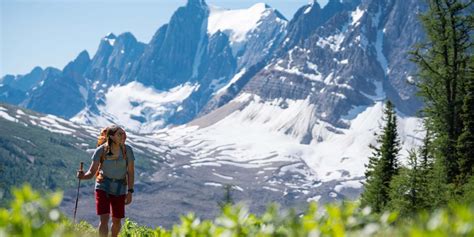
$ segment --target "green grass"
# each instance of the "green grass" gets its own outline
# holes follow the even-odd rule
[[[265,213],[258,216],[251,213],[243,206],[223,206],[220,216],[213,220],[201,220],[192,213],[181,217],[181,223],[176,225],[170,230],[159,228],[152,229],[129,220],[125,221],[120,236],[284,236],[410,236],[474,236],[474,207],[470,206],[453,204],[430,213],[422,212],[410,217],[401,217],[397,212],[388,212],[381,214],[372,213],[369,208],[361,209],[355,201],[350,203],[330,204],[319,209],[315,203],[311,204],[305,213],[297,214],[291,211],[282,210],[275,205],[270,205]],[[14,198],[9,207],[0,209],[0,236],[97,236],[97,231],[89,224],[85,222],[74,224],[58,211],[58,207],[62,196],[60,192],[49,194],[40,194],[27,185],[19,189],[14,189]]]
[[[3,200],[11,200],[10,188],[18,184],[29,183],[36,189],[49,189],[47,190],[65,189],[69,187],[73,187],[76,182],[75,173],[78,168],[80,161],[87,161],[90,156],[82,147],[78,147],[74,144],[83,143],[77,139],[70,136],[52,133],[44,129],[32,126],[26,127],[18,123],[0,119],[0,127],[2,131],[0,135],[0,169],[0,182],[5,195]],[[5,201],[0,204],[5,207]]]

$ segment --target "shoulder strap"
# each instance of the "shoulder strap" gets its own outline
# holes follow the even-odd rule
[[[104,161],[105,159],[105,146],[102,150],[99,161],[99,165],[97,170],[96,173],[96,177],[98,176],[101,169]]]
[[[127,168],[128,166],[128,160],[126,148],[126,145],[122,145],[124,146],[120,146],[120,148],[122,152],[123,159],[126,160]]]
[[[105,147],[102,151],[100,158],[100,165],[102,165],[105,160]]]
[[[126,150],[126,146],[125,143],[122,147],[121,145],[120,148],[122,152],[123,159],[125,159],[126,163],[126,169],[125,184],[128,185],[128,158],[126,152],[127,154]]]

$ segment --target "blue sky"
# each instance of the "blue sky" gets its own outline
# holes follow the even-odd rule
[[[82,50],[86,49],[92,57],[96,52],[100,39],[111,31],[117,35],[127,31],[132,32],[139,41],[148,43],[155,31],[162,25],[168,22],[174,11],[180,6],[184,6],[187,0],[0,0],[0,77],[6,74],[26,74],[35,66],[47,67],[52,66],[62,69],[67,63],[75,58]],[[264,2],[277,9],[290,20],[298,8],[308,3],[311,0],[206,0],[208,4],[232,9],[247,8],[258,2]],[[317,0],[324,5],[328,0]]]

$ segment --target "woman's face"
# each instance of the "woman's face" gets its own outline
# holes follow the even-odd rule
[[[122,134],[122,144],[126,144],[125,143],[127,137],[124,129],[120,128],[120,131],[124,132]]]
[[[115,134],[110,136],[114,143],[119,144],[123,144],[125,140],[124,138],[125,138],[124,134],[125,134],[124,130],[119,128],[119,129],[114,133]]]

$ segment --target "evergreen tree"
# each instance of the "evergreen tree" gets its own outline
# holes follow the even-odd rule
[[[436,173],[441,174],[445,172],[437,172],[435,169],[435,163],[434,158],[430,151],[431,151],[431,132],[427,128],[425,136],[423,140],[423,145],[419,148],[418,153],[420,160],[420,183],[418,183],[422,186],[418,188],[421,192],[423,204],[419,205],[423,208],[431,208],[436,207],[435,203],[442,202],[446,199],[444,199],[446,188],[439,189],[440,185],[439,183],[444,184],[444,180],[440,178],[444,176],[438,176],[438,181],[435,181],[436,177]],[[438,199],[438,201],[435,200]]]
[[[461,117],[463,122],[464,127],[461,135],[459,136],[457,148],[458,152],[460,173],[458,177],[459,183],[463,185],[467,183],[469,179],[473,174],[474,164],[474,57],[471,57],[469,70],[467,75],[468,81],[466,87],[466,94],[464,98]]]
[[[413,61],[417,63],[419,67],[420,80],[418,84],[420,95],[424,98],[425,104],[424,112],[428,127],[433,133],[435,138],[433,147],[437,162],[441,163],[446,183],[454,183],[459,171],[457,155],[457,141],[463,127],[463,122],[460,115],[465,89],[467,70],[467,63],[469,56],[469,49],[472,45],[470,38],[472,31],[472,13],[469,15],[469,6],[473,2],[470,0],[427,0],[429,9],[426,13],[421,15],[421,19],[427,34],[427,42],[416,46],[413,56]]]
[[[418,155],[415,150],[409,151],[408,163],[408,167],[401,168],[399,174],[393,178],[390,187],[390,208],[394,210],[398,210],[402,213],[407,214],[412,214],[418,211],[427,209],[431,207],[432,201],[431,192],[427,183],[430,171],[430,166],[427,157],[423,157],[423,146]]]
[[[468,180],[466,184],[463,187],[464,190],[463,195],[462,201],[465,203],[470,204],[472,205],[474,202],[474,175],[472,175]]]
[[[379,135],[376,141],[380,144],[380,147],[370,146],[373,151],[372,157],[369,158],[369,164],[367,164],[365,188],[361,199],[362,205],[367,205],[372,207],[374,211],[379,212],[386,209],[387,205],[389,202],[389,193],[391,180],[398,172],[399,167],[397,155],[400,149],[400,144],[397,129],[397,119],[393,104],[388,100],[384,112],[384,118],[385,126],[383,127],[382,134]]]
[[[428,173],[433,169],[433,161],[434,163],[433,157],[430,152],[431,137],[431,133],[427,128],[425,136],[423,140],[423,144],[420,148],[419,151],[419,155],[421,159],[421,164],[420,164],[423,170]],[[428,176],[428,174],[424,174],[423,176]]]
[[[233,187],[233,185],[229,184],[227,184],[223,186],[224,192],[224,196],[222,200],[223,201],[218,201],[217,203],[221,210],[222,209],[229,205],[234,205],[234,202],[232,196],[231,191]]]

